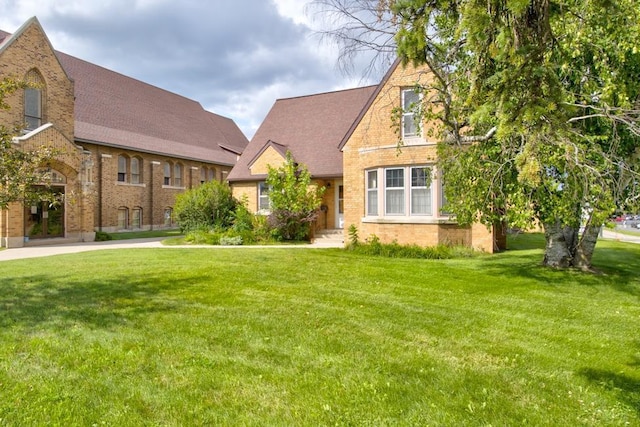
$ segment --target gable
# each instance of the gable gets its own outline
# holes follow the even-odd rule
[[[267,145],[265,149],[260,153],[250,165],[249,168],[251,175],[266,175],[270,166],[273,168],[277,168],[281,166],[286,159],[286,154],[283,154],[281,150],[277,150],[273,145]]]

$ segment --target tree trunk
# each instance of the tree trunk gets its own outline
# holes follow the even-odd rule
[[[584,271],[592,271],[592,266],[591,262],[596,243],[600,232],[600,227],[597,227],[588,225],[585,228],[579,242],[577,243],[572,265]]]
[[[571,227],[564,227],[558,221],[551,223],[545,223],[544,225],[546,244],[543,265],[554,268],[567,268],[572,266],[577,230]]]

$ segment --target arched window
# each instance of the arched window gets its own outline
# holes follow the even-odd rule
[[[25,76],[25,80],[29,86],[24,89],[24,122],[25,120],[27,130],[33,130],[41,126],[43,121],[43,92],[45,88],[44,80],[39,72],[35,69],[31,69]]]
[[[177,162],[174,166],[174,176],[173,185],[176,187],[182,187],[182,181],[183,183],[182,177],[182,173],[183,169],[181,164]]]
[[[118,168],[117,181],[120,182],[127,182],[128,157],[127,159],[127,157],[123,155],[119,155],[118,158]]]
[[[208,178],[211,182],[211,180],[215,180],[216,176],[216,172],[215,168],[211,168],[210,170],[209,168],[209,178]]]
[[[131,160],[130,164],[131,182],[133,184],[140,184],[141,182],[141,176],[142,172],[141,167],[141,159],[137,157],[132,157]]]
[[[129,226],[129,209],[126,207],[120,207],[119,209],[118,207],[117,218],[117,228],[120,229],[127,229]]]
[[[164,179],[163,184],[167,186],[171,186],[171,175],[172,167],[170,163],[165,161],[164,166]]]
[[[142,225],[142,214],[143,212],[141,207],[134,207],[132,211],[132,214],[131,225],[133,229],[140,229]]]
[[[205,167],[201,167],[200,170],[200,183],[203,184],[206,182],[207,178],[207,168]]]

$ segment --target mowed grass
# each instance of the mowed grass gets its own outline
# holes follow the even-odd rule
[[[607,426],[640,425],[640,246],[599,241],[595,260],[602,276],[542,269],[539,237],[521,236],[511,242],[515,250],[492,256],[443,261],[373,258],[335,249],[219,249],[183,249],[179,248],[112,250],[0,263],[0,425],[435,425],[551,426],[566,425]]]

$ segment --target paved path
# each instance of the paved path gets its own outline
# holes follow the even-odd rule
[[[331,248],[342,247],[342,244],[317,242],[319,243],[292,245],[274,245],[262,246],[258,245],[236,246],[189,245],[167,246],[161,243],[166,237],[161,238],[152,238],[108,241],[102,242],[86,242],[35,246],[0,250],[0,261],[12,260],[82,252],[95,250],[118,249],[145,248],[160,248],[164,249],[183,248],[235,249],[242,248],[286,248],[290,249]]]
[[[614,230],[603,229],[602,237],[609,239],[633,243],[640,244],[640,232],[637,236],[632,235],[619,233]]]

